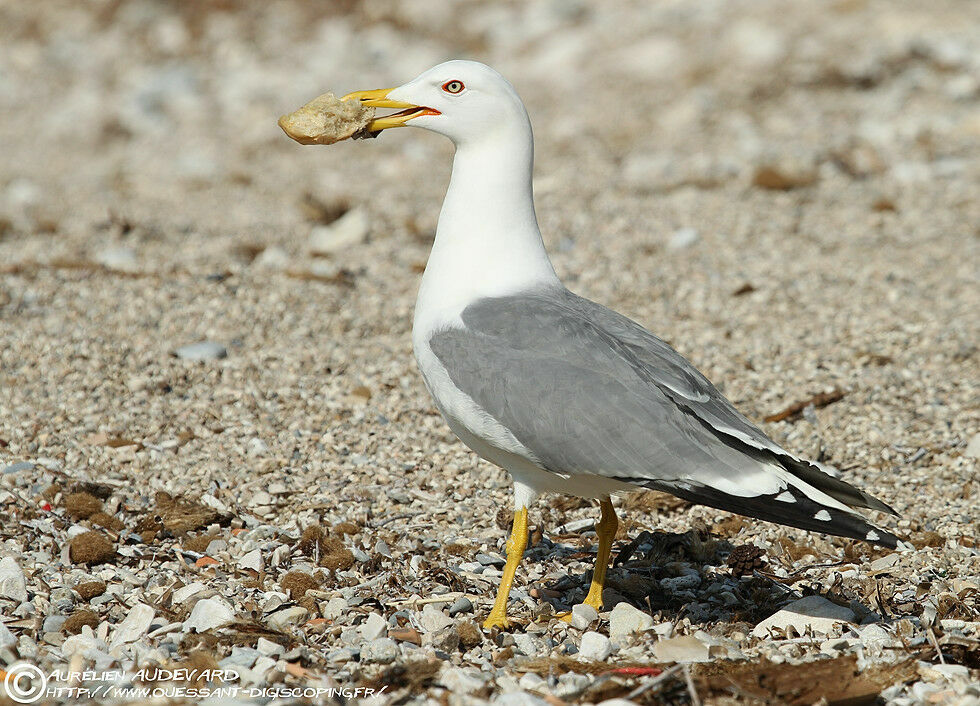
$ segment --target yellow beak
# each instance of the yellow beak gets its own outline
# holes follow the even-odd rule
[[[343,97],[341,101],[356,100],[366,106],[378,108],[391,108],[402,109],[396,113],[374,119],[366,128],[368,132],[373,132],[391,128],[404,126],[411,119],[425,115],[441,115],[439,111],[426,107],[388,99],[388,95],[394,88],[351,92]]]

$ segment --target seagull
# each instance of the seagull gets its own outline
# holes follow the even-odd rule
[[[618,520],[610,496],[643,489],[661,490],[691,502],[789,526],[896,547],[900,538],[866,521],[854,507],[898,514],[883,502],[841,480],[836,469],[799,457],[780,447],[740,412],[688,361],[665,342],[626,316],[570,292],[560,281],[546,251],[537,222],[532,193],[533,137],[528,113],[513,86],[495,70],[478,62],[455,60],[440,64],[397,88],[353,92],[343,99],[398,111],[375,119],[365,128],[370,133],[407,125],[447,136],[456,146],[452,174],[418,295],[413,324],[413,349],[424,383],[449,427],[468,448],[512,475],[514,490],[514,517],[498,594],[483,627],[506,629],[513,625],[506,612],[509,593],[528,540],[528,508],[541,493],[563,493],[599,501],[598,548],[595,568],[585,603],[600,611],[606,570]]]

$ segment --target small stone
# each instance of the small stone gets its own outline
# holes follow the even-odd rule
[[[26,579],[24,574],[14,557],[8,556],[0,560],[0,597],[9,598],[20,603],[27,601],[28,597],[26,585]]]
[[[696,229],[689,227],[684,227],[673,232],[668,243],[669,249],[674,250],[686,249],[698,242],[699,238],[699,234]]]
[[[448,666],[440,672],[439,681],[451,694],[468,694],[484,687],[488,679],[489,675],[475,668],[469,667],[454,667]]]
[[[148,630],[156,612],[149,606],[138,602],[130,610],[126,617],[117,627],[110,642],[110,647],[135,641],[144,635]]]
[[[393,640],[387,637],[382,637],[366,643],[361,647],[361,661],[369,663],[388,664],[394,661],[399,656],[399,651],[397,643]]]
[[[33,463],[27,462],[17,462],[4,467],[2,472],[5,474],[13,474],[33,470],[35,466]]]
[[[428,604],[423,607],[419,621],[421,626],[425,632],[434,632],[453,624],[453,620],[446,615],[438,608],[431,604]]]
[[[959,680],[966,681],[970,681],[970,671],[967,666],[954,664],[939,664],[930,666],[929,671],[936,673],[946,680],[951,681]]]
[[[883,572],[897,565],[900,559],[900,555],[897,553],[893,553],[875,560],[868,564],[868,569],[872,572]]]
[[[45,633],[60,632],[67,618],[66,616],[56,615],[52,615],[45,618],[42,627],[42,632]]]
[[[604,661],[610,656],[613,650],[611,642],[608,638],[598,632],[591,631],[583,633],[578,655],[579,659],[598,661]]]
[[[0,623],[0,650],[17,645],[17,639],[3,623]]]
[[[625,602],[621,602],[614,607],[610,614],[610,636],[612,640],[620,641],[635,633],[651,628],[654,623],[653,617]]]
[[[388,623],[379,613],[370,613],[366,621],[359,626],[360,633],[364,641],[372,641],[386,635],[388,628]]]
[[[137,270],[137,257],[135,251],[127,247],[124,246],[120,247],[112,247],[101,250],[93,257],[94,261],[107,269],[126,272],[131,272]]]
[[[786,191],[812,185],[817,181],[818,175],[817,170],[811,165],[803,161],[786,161],[778,164],[764,164],[757,167],[752,177],[752,184],[757,187],[768,190]]]
[[[692,636],[681,636],[659,641],[654,645],[654,653],[658,661],[669,662],[704,662],[709,661],[709,646]]]
[[[453,624],[432,633],[427,633],[422,642],[436,650],[451,654],[458,650],[460,642],[460,635],[457,627]]]
[[[669,593],[677,593],[681,591],[698,587],[701,582],[701,578],[696,574],[692,573],[676,577],[662,579],[660,582],[662,588]]]
[[[496,555],[492,555],[484,553],[479,553],[473,558],[483,566],[494,566],[503,567],[507,561],[504,558]]]
[[[275,630],[284,631],[296,625],[306,622],[309,616],[309,611],[305,608],[301,606],[294,606],[277,611],[269,616],[266,621],[268,626]]]
[[[324,618],[330,620],[335,620],[339,618],[348,610],[349,606],[348,601],[342,597],[335,597],[326,602],[325,604],[321,604],[320,611]]]
[[[449,609],[449,616],[453,617],[462,613],[469,613],[473,611],[473,604],[468,597],[462,596],[453,603]]]
[[[179,358],[188,360],[199,361],[222,359],[228,357],[228,352],[225,346],[216,342],[206,341],[186,345],[179,348],[175,351],[175,355]]]
[[[311,253],[315,255],[333,255],[349,249],[364,242],[367,237],[369,229],[369,222],[366,212],[362,209],[356,208],[349,211],[329,225],[317,225],[311,231],[309,244]]]
[[[259,637],[257,641],[256,648],[261,654],[269,656],[277,656],[283,654],[285,650],[282,646],[263,637]]]
[[[572,607],[570,625],[580,630],[584,630],[595,621],[598,619],[598,613],[592,606],[585,604],[578,604]]]
[[[896,638],[886,629],[880,625],[874,624],[870,624],[860,630],[861,643],[866,647],[881,648],[897,643]]]
[[[514,691],[507,693],[501,694],[494,699],[491,703],[495,706],[548,706],[548,702],[540,698],[523,691]]]
[[[172,595],[172,602],[178,604],[183,603],[202,592],[206,590],[206,586],[202,583],[198,582],[193,582],[174,591]]]
[[[247,553],[239,559],[238,566],[243,569],[253,570],[257,572],[261,572],[263,567],[263,562],[261,552],[258,548]]]
[[[980,433],[977,433],[972,437],[964,451],[964,455],[970,458],[980,458]]]
[[[195,604],[190,616],[184,623],[184,631],[194,629],[199,633],[224,626],[234,622],[235,618],[234,610],[224,599],[215,597],[200,600]]]
[[[260,269],[273,270],[282,270],[287,268],[290,263],[290,257],[287,251],[280,247],[276,246],[268,246],[259,253],[252,262],[252,266]]]
[[[420,646],[422,645],[422,638],[419,632],[413,628],[394,628],[387,631],[387,636],[399,642],[408,642]]]
[[[530,657],[534,657],[542,653],[545,648],[543,641],[531,634],[527,633],[514,633],[512,636],[515,647],[524,655]]]
[[[828,634],[837,624],[853,622],[856,617],[852,610],[838,605],[821,596],[813,595],[794,601],[756,626],[752,632],[752,637],[763,638],[769,636],[771,629],[779,629],[787,632],[791,629],[801,636],[808,630],[816,634]]]

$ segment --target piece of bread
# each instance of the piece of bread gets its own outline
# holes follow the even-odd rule
[[[289,137],[302,144],[318,144],[329,145],[362,133],[374,118],[375,108],[362,105],[357,100],[342,101],[330,92],[319,96],[294,112],[280,117],[278,124]]]

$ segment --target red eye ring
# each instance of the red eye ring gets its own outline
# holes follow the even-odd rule
[[[446,92],[452,94],[459,94],[466,88],[462,81],[458,80],[450,80],[442,85],[442,89]]]

